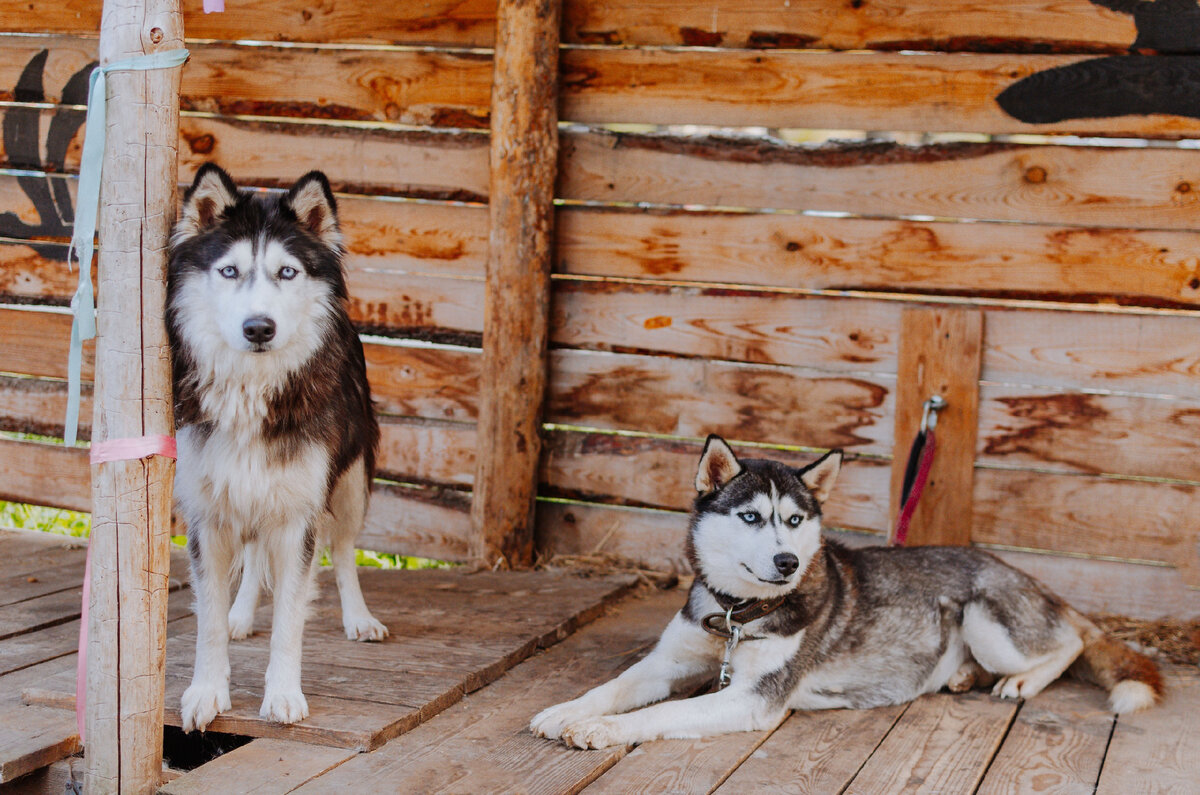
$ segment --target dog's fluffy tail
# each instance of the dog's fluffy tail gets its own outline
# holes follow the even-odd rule
[[[1156,662],[1125,644],[1106,635],[1093,625],[1092,630],[1084,635],[1085,646],[1071,670],[1076,676],[1099,685],[1109,692],[1110,708],[1117,714],[1129,713],[1148,708],[1160,701],[1164,692],[1164,684]]]

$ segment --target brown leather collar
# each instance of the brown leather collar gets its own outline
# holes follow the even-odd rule
[[[720,605],[726,608],[726,612],[707,613],[701,620],[701,625],[705,631],[723,638],[731,638],[730,623],[742,625],[764,617],[778,609],[786,601],[786,596],[780,596],[767,599],[754,599],[737,602],[732,602],[722,594],[712,593]]]

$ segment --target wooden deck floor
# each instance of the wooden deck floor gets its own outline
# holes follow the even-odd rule
[[[645,653],[684,598],[683,591],[641,592],[618,599],[628,581],[543,574],[464,575],[445,572],[365,572],[368,603],[393,630],[393,639],[381,645],[353,644],[340,638],[336,609],[316,609],[310,626],[304,681],[314,716],[297,727],[278,727],[256,719],[259,676],[237,673],[262,658],[264,640],[257,637],[238,644],[233,658],[235,707],[218,728],[257,738],[189,772],[168,774],[163,793],[345,793],[354,792],[543,793],[588,792],[853,793],[1200,792],[1200,672],[1182,667],[1168,667],[1170,689],[1166,702],[1150,712],[1113,720],[1098,689],[1062,681],[1028,702],[1005,702],[983,694],[926,696],[908,705],[865,711],[794,713],[772,730],[691,741],[658,741],[631,748],[582,752],[530,736],[526,727],[531,714],[613,676]],[[79,551],[0,532],[0,780],[6,781],[74,751],[74,714],[45,704],[69,704],[78,608]],[[167,699],[172,708],[190,668],[192,627],[185,589],[173,598]],[[60,792],[68,769],[62,764],[0,787],[0,792]]]

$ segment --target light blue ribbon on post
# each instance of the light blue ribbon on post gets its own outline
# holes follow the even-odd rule
[[[81,385],[82,342],[96,337],[94,292],[91,280],[91,267],[99,204],[100,186],[106,135],[106,74],[117,71],[141,71],[181,66],[190,55],[187,49],[176,49],[113,62],[95,68],[90,75],[85,137],[82,154],[73,236],[68,256],[68,267],[72,251],[76,254],[79,265],[79,282],[71,303],[73,317],[68,366],[68,400],[65,424],[65,442],[69,447],[76,443]]]

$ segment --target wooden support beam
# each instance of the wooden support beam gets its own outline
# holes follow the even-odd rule
[[[894,532],[908,452],[921,423],[923,402],[933,395],[943,396],[947,405],[940,413],[936,428],[936,452],[930,475],[911,522],[907,545],[970,544],[983,326],[982,311],[971,309],[941,307],[905,309],[901,316],[895,415],[895,455],[892,468],[889,528]]]
[[[554,187],[557,167],[557,70],[561,0],[499,0],[492,92],[489,206],[490,226],[483,336],[484,355],[478,428],[479,448],[472,508],[472,555],[481,565],[519,567],[532,564],[534,507],[540,449],[540,428],[546,380]]]
[[[92,438],[95,442],[154,434],[174,434],[168,349],[164,319],[166,252],[176,201],[179,68],[112,73],[108,77],[107,137],[101,186],[98,329]],[[158,788],[161,766],[171,491],[174,460],[157,456],[141,460],[112,462],[93,467],[92,578],[87,647],[86,790],[90,793],[150,793]],[[105,0],[99,48],[101,63],[182,47],[182,17],[179,0]]]

